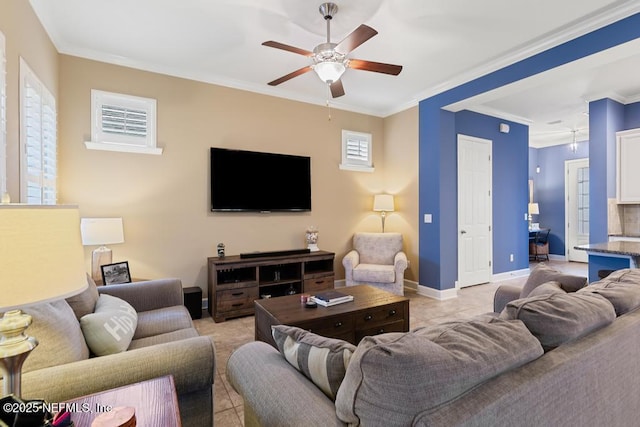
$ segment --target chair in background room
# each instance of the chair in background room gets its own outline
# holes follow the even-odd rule
[[[549,240],[550,229],[544,229],[536,232],[535,238],[529,243],[529,256],[530,260],[538,261],[542,258],[545,258],[548,262],[549,258]]]
[[[353,250],[346,254],[342,261],[345,269],[346,286],[353,286],[363,284],[371,285],[398,295],[404,295],[404,272],[408,265],[406,254],[402,251],[403,239],[401,233],[370,233],[360,232],[353,235]]]

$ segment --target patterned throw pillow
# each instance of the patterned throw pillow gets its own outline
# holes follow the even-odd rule
[[[334,400],[338,389],[344,378],[346,370],[352,355],[356,347],[350,343],[337,339],[323,337],[299,328],[283,325],[272,326],[272,334],[279,350],[288,362],[316,385],[330,398]]]
[[[80,320],[80,325],[87,344],[92,353],[99,356],[122,352],[129,347],[137,326],[137,313],[130,304],[123,300],[107,294],[101,294],[96,304],[95,312],[84,316]]]

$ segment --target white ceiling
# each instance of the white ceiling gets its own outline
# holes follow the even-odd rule
[[[326,104],[328,89],[314,73],[307,73],[275,87],[267,86],[268,82],[310,64],[309,58],[289,52],[262,46],[262,42],[272,40],[308,50],[326,41],[326,25],[318,10],[319,0],[29,0],[59,52],[71,55],[322,105]],[[340,10],[331,22],[331,41],[337,43],[363,23],[376,29],[379,34],[354,50],[348,57],[404,65],[399,77],[348,68],[342,78],[346,95],[331,101],[333,107],[384,117],[417,104],[420,100],[640,11],[640,2],[636,0],[514,0],[507,2],[503,0],[335,0]],[[587,102],[605,96],[627,103],[640,100],[640,43],[634,42],[452,106],[452,110],[465,108],[525,123],[530,126],[530,145],[539,146],[571,142],[571,129],[580,129],[578,140],[587,139],[588,132]]]

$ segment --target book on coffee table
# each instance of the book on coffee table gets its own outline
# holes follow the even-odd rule
[[[353,295],[348,295],[338,291],[326,291],[318,294],[313,297],[314,301],[318,304],[325,306],[330,306],[347,302],[353,301],[354,299]]]

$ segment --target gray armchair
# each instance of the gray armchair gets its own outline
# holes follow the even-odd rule
[[[342,260],[345,270],[346,286],[365,284],[371,285],[398,295],[404,295],[404,272],[408,266],[406,254],[402,251],[403,239],[401,233],[354,233],[353,242],[353,249]]]

